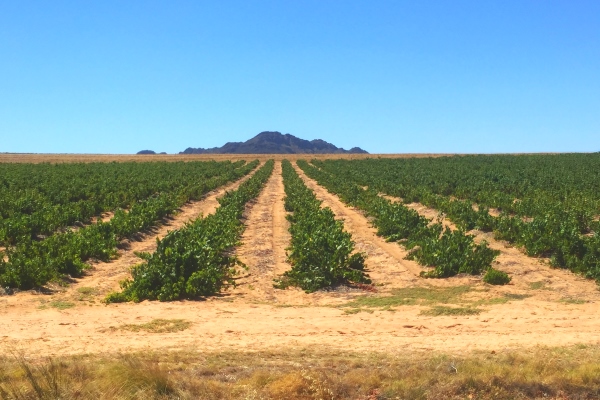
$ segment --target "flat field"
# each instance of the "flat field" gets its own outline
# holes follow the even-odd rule
[[[492,267],[512,277],[507,285],[491,285],[483,281],[482,274],[463,274],[428,280],[420,274],[434,266],[424,266],[407,258],[410,248],[379,235],[372,216],[311,179],[296,163],[297,159],[312,160],[312,154],[295,157],[278,155],[206,156],[0,155],[0,162],[48,163],[135,161],[261,160],[275,159],[274,169],[258,196],[246,203],[242,221],[245,227],[239,245],[228,250],[245,265],[235,277],[235,285],[213,296],[173,301],[105,303],[107,294],[121,290],[119,282],[131,277],[131,267],[142,262],[139,252],[154,253],[159,238],[217,210],[221,196],[238,188],[253,172],[188,201],[148,229],[121,242],[113,256],[104,261],[90,259],[80,276],[64,277],[35,288],[0,296],[0,347],[6,355],[0,368],[0,398],[36,396],[34,381],[46,383],[43,372],[58,360],[66,386],[55,385],[64,398],[72,397],[77,384],[82,398],[99,394],[107,398],[402,398],[592,398],[599,393],[600,294],[597,283],[579,273],[553,266],[550,252],[532,256],[521,245],[496,238],[493,232],[472,228],[467,230],[477,244],[485,241],[497,254]],[[370,284],[342,284],[308,293],[296,287],[276,289],[273,281],[292,268],[287,259],[291,239],[285,201],[282,159],[293,160],[292,167],[325,208],[329,207],[354,241],[354,252],[363,252]],[[460,223],[421,202],[405,202],[406,207],[455,231]],[[316,156],[316,159],[366,159],[374,155]],[[71,371],[84,365],[87,372],[78,382]],[[108,389],[110,380],[122,379],[123,390]],[[379,193],[393,203],[402,200],[393,194]],[[29,366],[37,378],[30,379],[22,371]],[[176,383],[181,379],[197,383],[193,386]],[[146,371],[145,378],[134,375],[134,370]],[[583,238],[597,235],[594,231],[582,234]],[[118,375],[113,369],[126,368]]]
[[[0,163],[81,163],[104,162],[137,162],[160,161],[168,162],[187,161],[200,161],[213,160],[218,161],[231,160],[233,161],[242,159],[247,160],[259,159],[263,161],[270,159],[280,161],[284,159],[292,160],[303,159],[361,159],[373,157],[384,158],[420,158],[448,156],[450,154],[427,154],[423,153],[415,154],[380,154],[376,155],[370,154],[241,154],[237,155],[233,154],[203,154],[189,155],[185,154],[149,155],[94,154],[50,154],[28,153],[0,153]]]

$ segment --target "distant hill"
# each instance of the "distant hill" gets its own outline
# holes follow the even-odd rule
[[[316,139],[310,141],[298,138],[290,134],[282,134],[278,132],[265,131],[260,133],[253,138],[245,142],[228,142],[224,146],[206,149],[202,148],[188,148],[179,154],[331,154],[354,153],[369,153],[358,147],[347,150],[339,148],[332,144],[320,139]]]
[[[151,150],[142,150],[136,153],[139,155],[157,155],[155,154],[164,155],[168,153],[164,152],[156,153],[155,151]]]

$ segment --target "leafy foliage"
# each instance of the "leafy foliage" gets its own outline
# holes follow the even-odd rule
[[[365,211],[369,216],[373,217],[373,224],[378,230],[378,234],[385,237],[390,241],[399,241],[407,248],[411,250],[407,258],[414,260],[425,266],[435,267],[430,271],[423,271],[421,275],[425,277],[438,278],[453,276],[459,273],[479,274],[488,269],[499,252],[489,248],[485,242],[478,244],[474,242],[472,235],[468,235],[462,230],[452,232],[449,228],[443,231],[441,223],[433,223],[413,210],[399,203],[394,203],[380,196],[377,191],[370,188],[366,189],[346,177],[343,169],[328,168],[327,171],[320,169],[300,159],[297,164],[309,175],[330,191],[340,196],[342,200]]]
[[[121,240],[148,229],[164,217],[172,213],[189,200],[197,199],[205,193],[246,174],[256,167],[258,161],[244,165],[230,162],[220,163],[209,162],[193,163],[196,173],[190,173],[188,163],[176,163],[188,174],[188,179],[179,181],[179,186],[174,186],[171,191],[157,193],[146,199],[134,203],[127,212],[121,209],[116,210],[113,218],[108,222],[99,222],[85,226],[76,231],[69,229],[62,233],[56,233],[43,240],[35,240],[24,236],[13,246],[8,247],[4,252],[0,252],[0,286],[27,289],[40,286],[63,275],[78,276],[88,267],[86,260],[93,259],[107,261],[116,256],[116,247]],[[164,168],[168,170],[175,167],[169,163],[163,163]],[[114,165],[128,168],[128,164],[118,164]],[[195,180],[203,176],[205,180]],[[179,175],[174,169],[172,173]]]
[[[321,203],[310,189],[306,187],[288,160],[282,162],[285,191],[285,208],[292,213],[287,217],[290,222],[291,243],[288,249],[288,260],[292,266],[276,283],[276,287],[283,288],[290,286],[297,286],[308,292],[313,292],[319,289],[346,282],[369,283],[369,278],[364,272],[365,255],[361,253],[354,253],[354,244],[349,233],[344,231],[343,221],[335,220],[335,214],[328,208],[321,208]]]
[[[434,270],[420,273],[422,276],[432,278],[443,278],[453,276],[459,273],[464,273],[474,275],[479,274],[489,268],[492,262],[498,255],[500,251],[490,249],[485,242],[478,244],[474,244],[473,235],[466,235],[462,230],[452,231],[447,227],[441,236],[430,236],[415,239],[412,245],[416,246],[409,252],[408,259],[415,260],[423,265],[434,266]]]
[[[199,218],[180,229],[169,232],[158,244],[156,252],[140,254],[145,261],[132,269],[132,278],[121,282],[122,292],[110,294],[105,300],[111,302],[153,300],[168,301],[187,298],[205,297],[219,293],[223,288],[235,284],[236,266],[243,265],[236,257],[231,254],[231,249],[238,245],[244,226],[241,220],[246,203],[258,195],[272,172],[274,162],[270,160],[236,190],[228,193],[219,200],[220,206],[215,213],[203,218]]]
[[[205,192],[201,185],[189,185],[190,180],[209,183],[213,179],[242,166],[245,162],[227,163],[209,162],[175,163],[155,162],[142,163],[132,162],[123,163],[23,164],[0,164],[0,245],[11,246],[28,239],[40,240],[73,225],[90,223],[92,217],[97,216],[103,212],[130,208],[137,203],[154,197],[161,193],[172,193],[179,192],[183,196],[194,198]]]
[[[462,156],[430,158],[344,160],[313,161],[316,166],[331,173],[342,174],[348,180],[378,192],[402,198],[405,203],[418,202],[439,210],[464,230],[477,229],[494,233],[496,238],[508,241],[523,248],[529,256],[548,256],[554,266],[566,268],[600,281],[600,154],[562,154],[558,155],[482,156]],[[495,217],[489,212],[493,208]]]
[[[494,285],[504,285],[510,283],[511,279],[505,272],[497,270],[491,267],[486,273],[483,278],[484,282]]]

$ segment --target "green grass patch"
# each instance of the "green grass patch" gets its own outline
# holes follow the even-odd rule
[[[587,303],[587,301],[582,299],[573,298],[567,297],[568,298],[563,298],[559,300],[559,302],[569,304],[583,304]]]
[[[376,308],[387,308],[406,305],[426,305],[442,303],[446,304],[460,302],[461,297],[473,289],[469,286],[458,286],[454,287],[443,288],[433,287],[417,287],[396,289],[392,291],[392,296],[361,296],[350,302],[342,306],[349,307],[359,308],[363,307]]]
[[[81,287],[77,289],[77,292],[85,296],[90,296],[96,294],[96,289],[91,287]]]
[[[54,302],[50,302],[50,306],[61,310],[75,307],[75,304],[71,302],[65,301],[52,301]]]
[[[435,316],[455,316],[476,315],[480,314],[484,310],[476,308],[470,307],[459,307],[439,306],[435,306],[429,309],[421,311],[420,315]]]
[[[552,290],[552,289],[547,287],[545,282],[541,281],[537,281],[539,282],[533,282],[529,285],[531,290]]]
[[[309,308],[310,306],[306,304],[286,304],[288,303],[280,304],[273,304],[269,302],[257,302],[259,301],[253,303],[257,304],[270,305],[271,305],[276,308]]]
[[[531,297],[531,295],[525,294],[520,294],[506,293],[501,297],[487,299],[483,299],[472,302],[472,306],[489,305],[495,305],[509,303],[507,302],[518,300],[523,300],[526,298]]]
[[[487,305],[492,305],[505,304],[512,300],[506,297],[496,297],[498,298],[483,299],[472,302],[473,307],[474,306]]]
[[[93,296],[98,293],[96,288],[88,287],[81,287],[77,289],[78,295],[79,293],[77,300],[80,301],[87,301],[91,303],[95,303],[94,302]]]
[[[131,324],[123,325],[115,329],[127,330],[132,332],[136,332],[145,331],[151,333],[172,333],[182,331],[187,329],[191,326],[191,322],[181,319],[155,319],[147,323],[141,324]]]
[[[358,297],[351,301],[338,307],[350,308],[343,313],[347,314],[355,314],[359,312],[377,308],[383,311],[394,311],[393,307],[417,305],[424,306],[429,306],[443,304],[455,304],[465,306],[467,309],[472,310],[479,306],[503,304],[516,300],[522,300],[531,296],[526,294],[514,294],[508,293],[500,297],[486,299],[474,300],[465,299],[464,294],[482,292],[469,286],[443,287],[417,287],[397,289],[392,291],[391,295],[387,296],[366,295]],[[460,315],[470,315],[467,310],[467,314],[457,314]]]
[[[506,293],[505,292],[504,297],[509,299],[512,300],[523,300],[526,298],[528,298],[532,296],[528,294],[518,294],[510,293]]]
[[[374,311],[373,309],[365,308],[353,308],[345,310],[344,309],[344,314],[349,315],[356,314],[362,312],[373,313]]]
[[[59,300],[53,300],[55,301],[45,302],[38,308],[43,309],[47,309],[48,307],[52,307],[61,310],[67,309],[75,307],[75,304],[71,302]]]

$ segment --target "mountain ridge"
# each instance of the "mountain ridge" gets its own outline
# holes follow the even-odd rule
[[[362,154],[368,154],[368,152],[358,147],[354,147],[349,150],[343,149],[321,139],[308,140],[302,139],[290,134],[282,134],[277,131],[264,131],[245,142],[229,142],[220,147],[206,148],[195,148],[189,147],[178,154]]]

